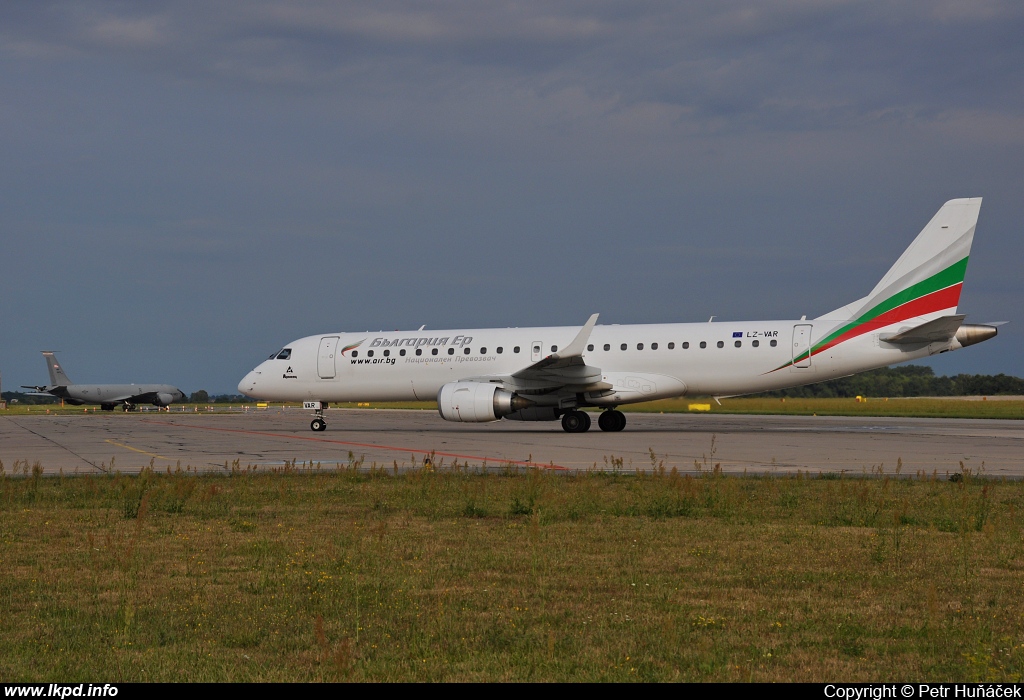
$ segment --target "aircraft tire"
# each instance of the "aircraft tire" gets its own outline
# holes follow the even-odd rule
[[[315,418],[310,425],[312,431],[318,432],[326,430],[326,423],[323,419],[319,418]]]
[[[561,421],[563,430],[572,433],[579,433],[586,432],[590,427],[591,423],[589,415],[582,411],[574,410],[563,415]]]
[[[618,432],[623,430],[626,424],[626,417],[622,412],[615,410],[609,410],[603,412],[598,419],[598,423],[601,430],[608,432]]]

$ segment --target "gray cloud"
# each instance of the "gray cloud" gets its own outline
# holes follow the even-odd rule
[[[572,323],[597,309],[611,322],[808,315],[839,306],[868,290],[947,197],[987,196],[964,296],[965,309],[991,318],[1013,316],[1006,301],[1023,290],[1016,269],[1024,149],[1023,6],[1012,2],[921,2],[546,2],[540,3],[268,2],[11,2],[0,9],[0,245],[11,291],[0,302],[9,333],[2,345],[5,375],[27,384],[41,370],[33,353],[45,344],[74,349],[86,372],[146,371],[146,378],[223,392],[272,345],[329,327]],[[939,360],[955,370],[1024,372],[1011,343],[1002,340]],[[196,347],[211,359],[196,365]]]

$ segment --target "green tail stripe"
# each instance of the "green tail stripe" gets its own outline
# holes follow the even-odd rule
[[[828,343],[835,338],[855,327],[869,321],[886,312],[908,302],[947,287],[963,282],[969,257],[968,256],[943,270],[897,293],[878,304],[852,322],[842,327],[814,345],[815,349]]]

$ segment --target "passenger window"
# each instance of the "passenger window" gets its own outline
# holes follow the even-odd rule
[[[551,347],[551,351],[552,353],[557,352],[558,347],[556,346],[558,345],[552,345]]]
[[[374,352],[373,350],[369,350],[367,353],[368,358],[369,357],[373,357],[374,356]]]
[[[486,347],[481,347],[480,352],[482,354],[486,354]]]
[[[449,348],[448,350],[448,354],[451,355],[453,355],[455,351],[454,352],[454,348]]]
[[[515,353],[519,353],[520,351],[520,346],[514,346],[513,351]]]
[[[433,348],[431,352],[431,354],[436,356],[438,354],[438,350],[437,348]]]
[[[621,350],[624,351],[627,349],[627,345],[626,343],[622,343],[620,347]]]
[[[401,349],[400,352],[400,356],[404,356],[403,357],[406,355],[406,351],[405,349]]]
[[[770,341],[770,346],[772,347],[776,347],[777,345],[777,340],[774,340],[774,339]]]
[[[464,349],[464,354],[468,355],[472,351],[468,347]]]
[[[610,349],[610,344],[604,344],[603,349],[605,351],[609,351]]]
[[[594,346],[593,344],[589,344],[587,347],[588,352],[590,352],[594,351]]]
[[[718,341],[717,343],[717,347],[719,348],[723,348],[724,346],[724,341]]]
[[[707,347],[707,345],[706,341],[701,341],[699,345],[701,349],[703,349]]]
[[[642,351],[644,348],[644,344],[642,343],[638,343],[637,346],[637,350],[638,350]]]
[[[689,342],[683,342],[681,347],[683,348],[681,349],[689,349]]]
[[[671,350],[674,349],[675,345],[674,342],[669,342],[667,348]]]
[[[500,347],[497,347],[496,351],[498,354],[502,354],[503,352],[503,347],[499,346]]]
[[[352,353],[352,357],[358,357],[358,351],[354,350]]]
[[[384,350],[383,353],[384,356],[387,357],[390,355],[390,351],[388,350]]]
[[[737,348],[739,348],[742,346],[742,342],[738,340],[734,342],[734,346]]]
[[[415,353],[418,357],[419,356],[422,354],[422,349],[417,348]],[[434,351],[436,355],[436,348]]]
[[[651,350],[657,350],[658,348],[658,343],[652,343],[651,346]]]
[[[752,346],[756,348],[757,347],[759,347],[759,341],[757,340],[753,340],[752,342]]]

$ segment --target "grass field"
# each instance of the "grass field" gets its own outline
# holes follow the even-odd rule
[[[625,412],[689,412],[691,404],[709,404],[710,413],[743,414],[873,416],[1024,419],[1024,400],[973,400],[938,398],[901,398],[897,399],[871,398],[861,402],[851,399],[801,398],[774,399],[762,398],[739,398],[723,399],[720,405],[708,397],[687,398],[662,400],[620,407]],[[67,414],[104,414],[96,407],[80,407],[52,405],[13,405],[6,411],[6,415]],[[436,411],[436,402],[379,402],[375,403],[339,403],[331,405],[340,408],[391,409],[419,409]],[[244,409],[244,405],[220,404],[197,406],[185,404],[172,406],[173,412],[237,412]],[[248,405],[250,410],[258,410],[254,402]],[[293,408],[300,408],[301,404],[288,404]],[[274,408],[279,408],[282,404],[270,404]]]
[[[350,680],[397,681],[625,680],[760,681],[884,680],[1019,681],[1024,677],[1024,484],[966,477],[956,483],[921,474],[907,478],[728,477],[713,471],[691,476],[663,472],[654,457],[647,475],[589,474],[562,476],[539,471],[483,475],[461,471],[357,472],[348,468],[205,476],[145,472],[138,476],[42,478],[39,471],[0,477],[0,599],[5,627],[0,639],[0,676],[8,681],[231,681]]]

